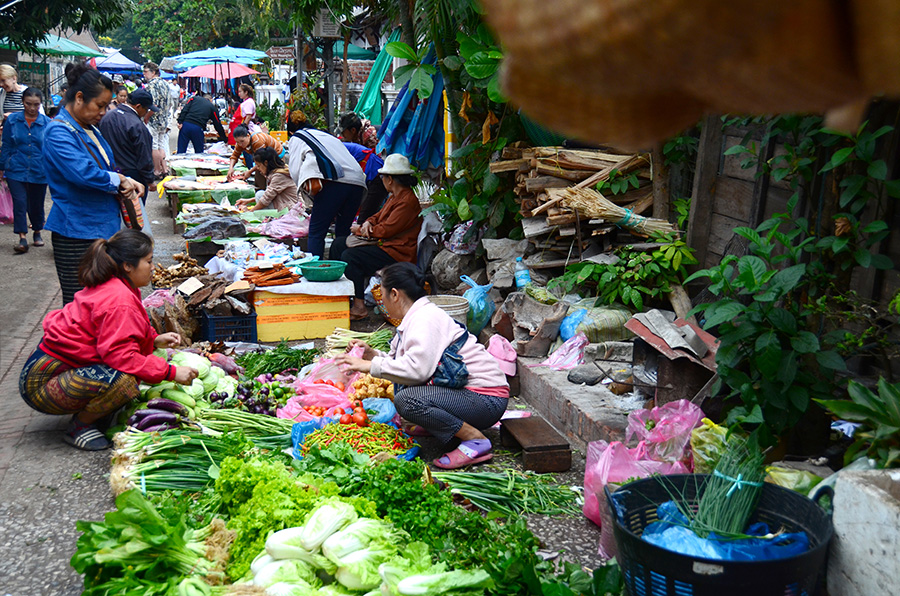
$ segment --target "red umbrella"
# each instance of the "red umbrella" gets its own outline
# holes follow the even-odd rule
[[[259,74],[259,72],[241,64],[229,62],[227,66],[223,63],[211,64],[197,66],[186,71],[179,76],[184,77],[200,77],[214,79],[226,79],[237,78],[252,74]]]

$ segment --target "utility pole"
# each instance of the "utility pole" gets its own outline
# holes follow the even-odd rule
[[[333,79],[334,71],[334,56],[333,52],[334,44],[334,39],[324,39],[323,56],[323,60],[325,72],[326,98],[326,119],[328,132],[332,132],[335,124],[334,120],[335,106],[334,81]]]
[[[298,89],[302,86],[303,80],[303,72],[304,68],[303,61],[304,58],[303,53],[304,48],[303,37],[300,27],[295,27],[295,56],[296,78],[296,88]]]

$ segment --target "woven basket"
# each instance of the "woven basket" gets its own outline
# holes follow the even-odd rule
[[[386,321],[393,326],[396,327],[401,323],[402,319],[397,319],[390,317],[384,307],[382,291],[380,284],[376,284],[371,291],[373,297],[376,303],[375,312],[382,315]],[[431,288],[429,283],[425,282],[424,288],[427,294],[430,294]]]

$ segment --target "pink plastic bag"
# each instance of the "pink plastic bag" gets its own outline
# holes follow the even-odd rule
[[[352,383],[360,377],[360,373],[348,370],[344,370],[335,363],[334,359],[330,358],[323,358],[312,368],[306,377],[294,385],[296,388],[300,384],[309,384],[313,383],[317,380],[328,380],[343,383],[345,387],[343,394],[346,396],[353,392]],[[360,358],[364,352],[364,347],[358,346],[349,351],[348,355]]]
[[[649,410],[645,409],[632,411],[628,416],[628,425],[626,431],[626,442],[641,441],[646,445],[648,456],[652,459],[665,462],[681,461],[692,467],[690,463],[691,453],[689,445],[692,430],[699,425],[704,415],[701,409],[687,400],[677,400]]]
[[[568,370],[584,363],[584,353],[589,341],[583,332],[580,332],[566,341],[544,361],[538,364],[528,366],[548,366],[556,370]]]
[[[294,388],[301,392],[288,400],[285,406],[276,410],[276,417],[298,421],[305,421],[319,418],[304,410],[304,406],[316,406],[326,408],[324,416],[329,417],[333,416],[336,408],[352,408],[348,398],[341,390],[330,385],[318,383],[306,383],[301,381],[294,384]]]
[[[637,447],[630,449],[620,442],[607,443],[603,441],[589,442],[585,472],[583,513],[588,519],[601,526],[601,536],[598,552],[603,559],[611,558],[617,554],[613,533],[613,522],[603,488],[609,483],[612,490],[626,481],[647,477],[654,474],[675,474],[688,473],[687,469],[681,462],[671,463],[656,461],[648,458],[644,444],[640,442]]]
[[[4,224],[13,223],[14,218],[13,203],[10,191],[5,180],[0,180],[0,224]]]

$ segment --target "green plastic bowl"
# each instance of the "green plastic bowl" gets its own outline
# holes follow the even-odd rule
[[[328,282],[337,280],[341,278],[347,265],[347,262],[332,260],[321,260],[299,265],[302,274],[308,281],[319,282]]]

